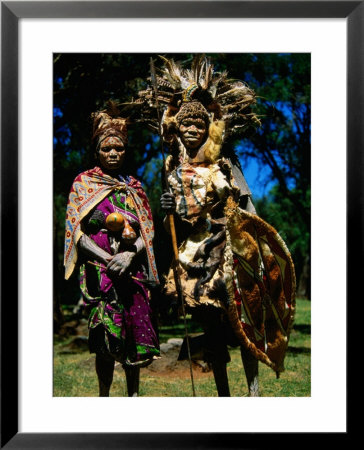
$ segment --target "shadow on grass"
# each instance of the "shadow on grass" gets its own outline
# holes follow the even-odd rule
[[[300,347],[296,347],[288,346],[288,353],[297,354],[309,354],[311,353],[311,349],[310,348]]]
[[[183,323],[177,323],[179,324],[164,325],[160,325],[159,328],[159,334],[164,335],[172,336],[174,337],[176,336],[183,337],[185,333],[185,328]],[[201,328],[198,323],[190,322],[186,325],[189,333],[201,332]]]
[[[293,326],[293,329],[303,334],[311,334],[311,325],[305,324],[297,324]]]

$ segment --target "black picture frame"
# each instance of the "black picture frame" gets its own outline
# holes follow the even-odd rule
[[[10,316],[17,317],[18,277],[19,244],[16,238],[18,231],[18,141],[18,22],[23,18],[246,18],[345,18],[347,22],[347,193],[347,302],[363,272],[363,259],[354,256],[363,251],[363,186],[361,175],[363,170],[364,112],[364,1],[327,1],[115,1],[111,2],[103,1],[55,1],[5,1],[1,3],[1,260],[1,448],[18,449],[32,448],[45,449],[120,448],[124,449],[159,448],[258,448],[280,436],[266,433],[169,433],[104,433],[18,433],[18,325],[7,321]],[[335,443],[340,444],[351,435],[350,422],[350,412],[348,408],[347,432],[335,434]],[[300,444],[308,443],[312,438],[308,433],[300,436]],[[327,436],[316,434],[315,444],[324,439],[327,444]],[[14,239],[9,240],[9,229]]]

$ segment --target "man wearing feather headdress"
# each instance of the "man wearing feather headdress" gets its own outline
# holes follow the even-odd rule
[[[98,164],[92,169],[78,175],[72,185],[67,207],[65,247],[65,275],[67,280],[71,275],[76,265],[80,266],[80,285],[85,305],[89,312],[89,345],[91,353],[96,353],[96,370],[99,381],[99,396],[108,396],[113,377],[114,363],[119,360],[126,373],[128,396],[138,396],[140,367],[146,366],[159,356],[159,344],[152,322],[151,293],[147,285],[159,283],[155,262],[152,242],[154,234],[153,220],[147,197],[139,181],[123,172],[122,168],[127,146],[127,125],[126,120],[118,116],[119,112],[113,102],[109,102],[107,109],[93,113],[93,136]]]
[[[265,363],[278,374],[284,370],[283,363],[294,315],[294,296],[295,282],[293,264],[285,244],[274,229],[255,214],[250,193],[235,156],[224,154],[223,142],[231,136],[259,124],[259,120],[251,109],[255,102],[255,93],[244,82],[228,80],[227,73],[216,73],[207,59],[200,55],[194,58],[190,71],[171,60],[163,57],[164,65],[160,76],[156,77],[157,103],[165,106],[161,123],[162,135],[170,150],[165,167],[169,190],[161,196],[161,207],[167,213],[174,213],[179,244],[178,271],[186,304],[204,328],[204,358],[211,364],[219,396],[230,396],[226,367],[230,359],[227,345],[240,346],[251,397],[258,395],[258,361]],[[153,117],[153,112],[149,113],[155,94],[151,88],[138,94],[142,118]],[[170,296],[177,295],[173,270],[166,276],[165,293]]]

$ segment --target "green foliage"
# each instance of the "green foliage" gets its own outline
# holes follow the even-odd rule
[[[292,254],[295,265],[299,295],[309,298],[310,294],[310,199],[311,157],[310,132],[311,109],[310,104],[310,54],[261,54],[257,55],[245,55],[241,60],[240,55],[229,57],[224,66],[229,69],[229,74],[239,77],[239,67],[244,66],[248,68],[244,78],[260,97],[256,108],[261,117],[261,126],[254,135],[239,142],[230,143],[238,150],[238,155],[244,169],[253,160],[258,164],[260,174],[264,174],[263,184],[271,187],[269,193],[262,198],[254,197],[254,186],[250,186],[258,214],[276,228],[286,242]]]
[[[285,241],[289,247],[295,266],[296,274],[303,274],[303,269],[307,262],[307,258],[310,253],[310,224],[307,224],[298,210],[289,198],[283,196],[277,185],[272,188],[270,194],[261,198],[255,203],[258,214],[263,217],[269,223],[274,226],[280,235]],[[302,195],[303,206],[309,211],[310,207],[310,189],[307,189],[305,196]],[[309,287],[306,292],[300,292],[300,295],[307,296]],[[301,277],[301,283],[303,282]]]

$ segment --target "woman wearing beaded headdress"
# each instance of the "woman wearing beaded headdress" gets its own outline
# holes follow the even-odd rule
[[[230,396],[226,367],[230,358],[227,345],[240,346],[249,388],[250,395],[258,396],[258,361],[265,363],[279,374],[283,370],[283,362],[294,317],[294,297],[295,281],[292,260],[284,243],[275,230],[256,215],[250,193],[238,164],[231,155],[224,152],[224,140],[259,124],[259,119],[252,111],[256,95],[244,82],[227,79],[227,73],[217,73],[205,57],[199,55],[194,58],[190,71],[171,60],[163,57],[164,65],[159,76],[155,78],[155,86],[139,93],[139,98],[135,103],[143,120],[149,119],[152,127],[157,116],[150,107],[157,104],[164,106],[161,128],[164,142],[168,144],[170,151],[165,167],[169,190],[161,196],[161,207],[167,213],[174,213],[176,230],[179,240],[178,271],[186,305],[204,329],[204,358],[211,364],[219,396]],[[177,296],[173,270],[168,275],[164,289],[168,296]]]
[[[138,396],[140,367],[146,366],[159,356],[159,343],[152,323],[151,296],[148,283],[159,283],[155,262],[152,242],[154,234],[153,220],[147,197],[139,181],[123,172],[123,162],[127,152],[127,124],[125,119],[118,117],[118,111],[113,103],[109,103],[108,108],[92,114],[93,124],[93,140],[96,152],[97,166],[77,176],[71,188],[67,207],[65,247],[65,276],[67,280],[74,271],[76,265],[80,266],[80,285],[84,301],[89,313],[89,347],[91,352],[96,353],[96,370],[99,381],[99,396],[108,396],[113,377],[114,363],[119,360],[126,373],[128,396]]]

